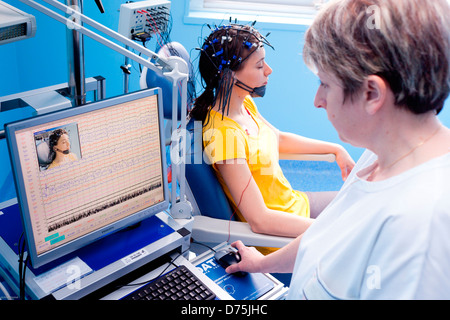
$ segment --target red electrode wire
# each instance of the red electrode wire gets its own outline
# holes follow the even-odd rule
[[[234,215],[238,209],[239,205],[240,205],[244,194],[248,187],[252,179],[252,175],[250,175],[250,177],[246,186],[242,192],[242,193],[240,197],[239,201],[235,209],[230,217],[229,221],[228,232],[228,238],[227,243],[231,242],[230,241],[231,233],[231,221]]]
[[[145,15],[145,18],[151,28],[156,35],[159,35],[159,38],[162,39],[162,37],[155,21],[152,16],[148,11],[144,10],[139,10],[136,12]],[[155,28],[153,27],[151,22],[150,21],[147,17],[148,16],[153,20]],[[161,42],[160,42],[157,37],[157,41],[160,46],[161,48],[162,46]]]
[[[156,22],[153,17],[148,11],[144,10],[139,10],[136,12],[146,16],[146,20],[153,31],[154,34],[159,35],[159,40],[157,36],[156,39],[160,47],[164,49],[165,48],[163,44],[160,41],[161,38],[162,40],[162,36]],[[181,80],[177,85],[179,93],[180,97],[181,95]],[[148,15],[152,20],[154,24],[154,27],[153,27],[151,22],[150,21],[147,17]]]

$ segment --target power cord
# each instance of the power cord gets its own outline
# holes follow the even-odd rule
[[[207,248],[215,253],[217,251],[215,250],[211,247],[210,246],[200,242],[194,241],[196,240],[191,239],[191,243],[192,243],[196,244],[201,245]]]
[[[25,300],[26,282],[25,278],[26,274],[27,266],[29,259],[29,255],[27,254],[25,261],[24,258],[26,245],[26,241],[23,237],[23,232],[20,237],[18,242],[19,246],[19,261],[18,259],[19,267],[19,299],[21,300]]]

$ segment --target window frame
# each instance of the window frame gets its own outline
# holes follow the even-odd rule
[[[230,17],[239,21],[251,21],[255,20],[261,22],[274,23],[288,28],[293,25],[310,25],[316,14],[320,4],[328,0],[186,0],[186,9],[185,22],[193,22],[197,19],[203,19],[228,20]],[[260,10],[255,10],[256,4]]]

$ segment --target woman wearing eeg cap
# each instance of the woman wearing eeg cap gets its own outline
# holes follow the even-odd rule
[[[442,109],[450,90],[450,7],[446,0],[429,1],[425,0],[345,0],[332,1],[323,8],[305,35],[304,58],[306,63],[318,72],[321,83],[314,101],[316,107],[323,108],[342,139],[356,146],[367,148],[337,196],[305,233],[287,246],[265,257],[239,242],[234,243],[243,258],[241,262],[226,271],[271,272],[293,272],[288,299],[450,299],[450,242],[447,235],[450,225],[450,130],[441,123],[437,115]]]
[[[49,137],[49,145],[51,152],[52,161],[47,169],[50,169],[58,166],[64,163],[73,161],[77,160],[77,156],[73,153],[70,152],[70,139],[67,131],[63,129],[55,129]]]
[[[343,147],[335,144],[309,139],[277,130],[261,116],[252,98],[264,95],[269,75],[273,72],[265,60],[265,47],[271,47],[270,43],[252,26],[231,24],[215,28],[205,40],[200,52],[199,69],[206,88],[197,99],[190,115],[193,119],[203,121],[203,142],[206,153],[228,198],[232,200],[239,218],[248,222],[253,231],[260,233],[295,237],[305,231],[312,222],[311,217],[316,217],[334,196],[335,192],[311,192],[307,193],[294,190],[284,176],[278,163],[278,151],[289,152],[318,153],[335,153],[344,178],[355,164]]]

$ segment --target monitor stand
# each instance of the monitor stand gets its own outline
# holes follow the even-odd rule
[[[30,299],[54,299],[58,300],[69,299],[80,299],[90,295],[123,277],[128,275],[163,257],[177,252],[181,254],[188,250],[190,242],[190,232],[164,212],[163,212],[142,221],[138,226],[117,232],[44,266],[35,269],[29,266],[26,272],[26,297]],[[23,231],[20,216],[20,211],[16,198],[0,204],[0,274],[19,295],[18,250],[18,241]]]

